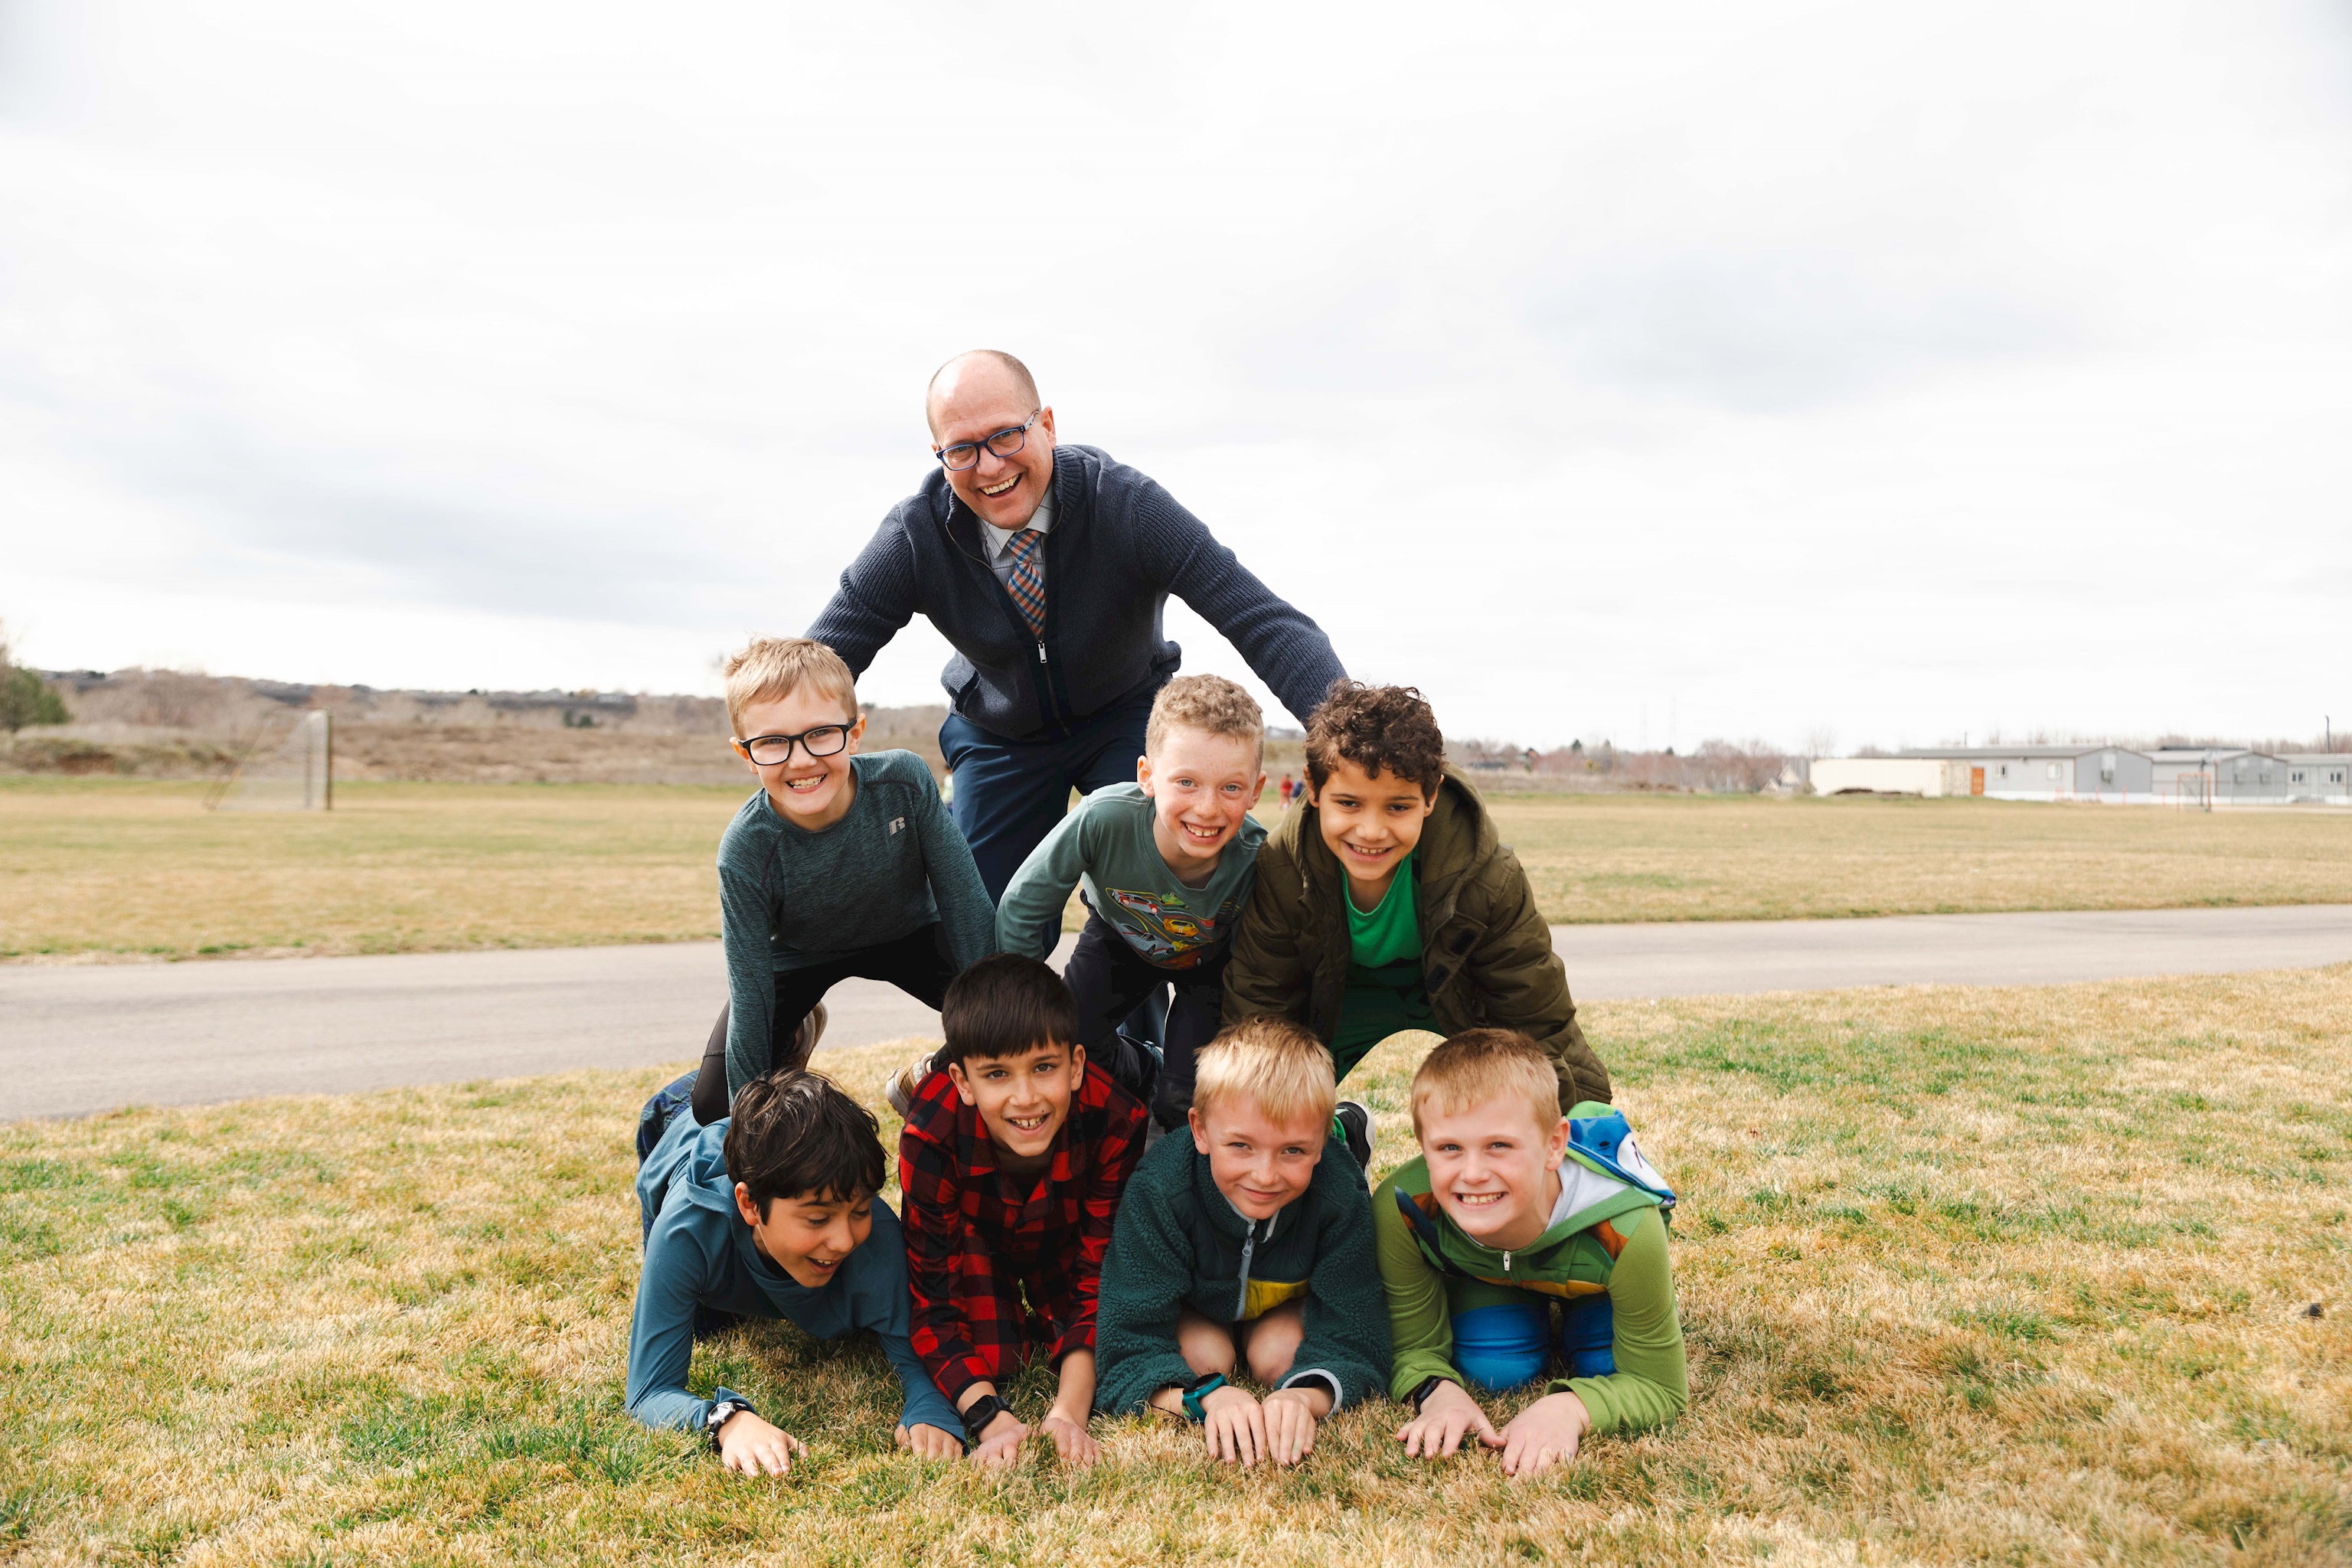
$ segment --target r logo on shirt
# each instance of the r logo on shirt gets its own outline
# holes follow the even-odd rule
[[[895,836],[905,826],[905,817],[894,817],[888,824],[887,836]]]

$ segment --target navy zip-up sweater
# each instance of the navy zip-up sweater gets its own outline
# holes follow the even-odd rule
[[[957,650],[941,676],[954,711],[987,732],[1015,740],[1054,733],[1139,690],[1156,689],[1180,668],[1181,648],[1164,636],[1164,605],[1173,593],[1226,637],[1302,723],[1345,668],[1317,624],[1276,595],[1157,482],[1094,447],[1064,444],[1054,454],[1054,528],[1045,536],[1046,620],[1042,639],[1033,636],[987,564],[977,517],[956,499],[944,471],[934,468],[917,492],[893,508],[806,635],[832,647],[858,674],[914,614],[924,614]]]

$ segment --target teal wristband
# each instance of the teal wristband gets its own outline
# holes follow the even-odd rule
[[[1225,1385],[1227,1381],[1223,1374],[1213,1374],[1195,1383],[1182,1396],[1182,1405],[1187,1417],[1196,1424],[1204,1423],[1205,1415],[1202,1401],[1206,1395]]]

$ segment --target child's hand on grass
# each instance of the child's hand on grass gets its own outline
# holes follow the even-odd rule
[[[1465,1437],[1474,1433],[1488,1447],[1502,1447],[1504,1442],[1476,1401],[1461,1385],[1449,1380],[1439,1384],[1423,1401],[1419,1414],[1394,1433],[1410,1458],[1450,1458],[1455,1455]]]
[[[1229,1384],[1213,1390],[1201,1400],[1203,1442],[1212,1458],[1250,1468],[1267,1451],[1265,1414],[1256,1399],[1244,1390]]]
[[[719,1429],[719,1441],[722,1468],[749,1476],[786,1474],[794,1453],[804,1454],[806,1446],[747,1409],[730,1417]]]
[[[1009,1468],[1017,1458],[1021,1445],[1032,1429],[1007,1410],[994,1417],[970,1450],[969,1460],[987,1469],[999,1470]]]
[[[1581,1436],[1591,1426],[1588,1409],[1575,1394],[1563,1391],[1535,1401],[1505,1426],[1499,1439],[1488,1435],[1482,1439],[1490,1446],[1503,1448],[1502,1466],[1507,1476],[1524,1480],[1555,1466],[1573,1463]]]
[[[1267,1456],[1277,1464],[1287,1466],[1298,1464],[1312,1450],[1320,1416],[1329,1410],[1330,1395],[1319,1388],[1294,1387],[1269,1392],[1262,1406]]]
[[[899,1449],[909,1449],[918,1457],[933,1459],[951,1459],[962,1457],[963,1447],[961,1439],[934,1426],[919,1424],[910,1428],[902,1425],[896,1429],[895,1441]]]
[[[1100,1456],[1100,1446],[1091,1436],[1083,1421],[1057,1410],[1049,1410],[1039,1425],[1039,1429],[1054,1440],[1061,1463],[1077,1468],[1090,1467]]]

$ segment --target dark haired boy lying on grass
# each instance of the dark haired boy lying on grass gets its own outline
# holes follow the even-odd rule
[[[1056,1369],[1057,1392],[1039,1426],[1066,1465],[1091,1464],[1100,1451],[1086,1429],[1096,1385],[1095,1349],[1099,1272],[1122,1192],[1143,1148],[1148,1116],[1141,1103],[1086,1058],[1070,991],[1052,970],[1032,958],[1003,953],[975,963],[948,986],[940,1019],[946,1043],[903,1089],[908,1108],[899,1148],[914,1345],[973,1443],[972,1460],[991,1468],[1011,1464],[1030,1431],[1001,1396],[1009,1380],[1033,1355]]]
[[[740,1395],[722,1387],[708,1401],[686,1388],[698,1311],[788,1321],[819,1340],[872,1329],[907,1392],[896,1440],[926,1458],[961,1455],[961,1425],[909,1345],[909,1301],[898,1222],[877,1197],[887,1169],[875,1117],[821,1075],[786,1068],[753,1080],[736,1097],[731,1117],[703,1127],[685,1114],[675,1117],[640,1169],[637,1184],[645,1237],[645,1261],[633,1319],[626,1388],[629,1414],[648,1426],[703,1431],[731,1471],[783,1474],[803,1444],[760,1416]]]

